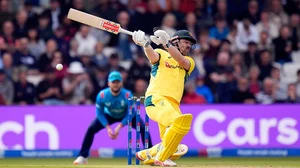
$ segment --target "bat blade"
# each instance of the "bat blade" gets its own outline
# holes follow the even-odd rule
[[[121,28],[120,24],[92,15],[78,10],[74,9],[71,8],[68,13],[67,18],[84,24],[100,29],[107,31],[111,33],[117,34],[121,31],[128,34],[129,33],[123,31],[127,31]]]

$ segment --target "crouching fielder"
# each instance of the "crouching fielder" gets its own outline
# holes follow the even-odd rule
[[[144,150],[136,153],[136,157],[145,163],[152,159],[155,166],[176,166],[176,163],[171,160],[175,160],[178,147],[184,136],[189,132],[193,118],[191,114],[182,114],[182,113],[179,107],[184,88],[184,83],[192,72],[195,66],[194,60],[188,56],[196,41],[188,31],[182,30],[177,31],[171,40],[169,36],[164,30],[159,30],[155,31],[153,36],[150,36],[151,40],[158,45],[162,45],[164,49],[153,49],[150,45],[150,40],[146,37],[144,32],[139,30],[133,33],[133,41],[138,45],[142,46],[145,53],[152,65],[150,83],[147,89],[145,103],[146,111],[149,117],[154,121],[158,123],[161,141],[161,143],[148,150]],[[155,158],[151,158],[151,156],[155,156]]]

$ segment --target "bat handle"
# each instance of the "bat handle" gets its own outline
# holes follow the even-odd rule
[[[122,28],[121,29],[120,27],[119,32],[127,34],[132,36],[133,34],[133,32],[126,30]]]

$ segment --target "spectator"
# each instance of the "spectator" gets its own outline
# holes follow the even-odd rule
[[[183,27],[182,25],[182,29],[188,30],[190,33],[196,37],[197,37],[199,32],[198,33],[198,28],[196,23],[197,23],[196,17],[194,13],[193,12],[189,12],[188,14],[187,12],[185,19],[185,23]]]
[[[232,92],[232,97],[231,102],[234,103],[252,104],[256,103],[255,102],[255,98],[253,94],[248,90],[249,88],[249,83],[247,78],[242,77],[238,79],[237,88],[237,89],[233,94]]]
[[[29,68],[28,73],[33,74],[34,74],[38,73],[37,66],[37,62],[34,56],[33,56],[29,53],[28,46],[28,38],[24,37],[23,37],[18,40],[19,42],[19,46],[14,54],[14,65],[17,66],[23,65]]]
[[[245,51],[247,48],[248,43],[252,41],[256,43],[258,42],[259,36],[258,38],[258,33],[255,27],[250,21],[248,17],[244,17],[242,22],[239,22],[237,25],[237,37],[236,41],[238,49],[238,50],[243,51]]]
[[[12,48],[15,44],[15,38],[13,32],[14,34],[14,29],[15,29],[13,24],[12,21],[8,20],[4,22],[2,26],[2,30],[3,32],[2,34],[5,41],[10,48]]]
[[[220,52],[218,55],[217,59],[216,66],[211,69],[212,73],[210,73],[210,78],[214,83],[218,83],[224,81],[226,81],[226,77],[225,72],[228,70],[229,62],[230,57],[228,53],[226,52]],[[232,70],[232,67],[231,68]]]
[[[13,83],[7,79],[5,73],[3,69],[0,69],[0,95],[2,95],[4,99],[5,103],[5,104],[9,105],[12,104],[14,95],[14,90]]]
[[[173,27],[175,27],[177,23],[175,15],[170,13],[167,13],[164,17],[162,22],[161,29],[167,32],[171,38],[175,33],[176,31],[177,30]]]
[[[182,21],[183,21],[185,16],[183,12],[180,11],[180,0],[173,0],[169,3],[171,3],[170,6],[171,6],[170,9],[171,7],[170,12],[176,17],[175,21],[176,19],[177,23],[176,27],[183,24]]]
[[[64,37],[67,42],[70,42],[73,38],[75,35],[77,31],[79,26],[77,26],[79,25],[74,22],[76,21],[73,21],[67,18],[67,16],[66,14],[63,18],[63,21],[62,25],[65,31],[65,35]],[[98,31],[102,32],[106,32],[104,31],[102,31],[98,29]]]
[[[148,86],[146,81],[143,79],[137,79],[136,81],[135,79],[134,90],[134,95],[138,97],[143,96],[145,96],[145,93],[147,89],[147,85]],[[142,102],[143,103],[144,103],[144,99],[140,101]]]
[[[6,52],[8,51],[7,44],[8,43],[6,43],[4,38],[0,36],[0,57]]]
[[[3,96],[2,95],[1,93],[0,95],[0,107],[2,105],[6,105],[6,102]]]
[[[80,62],[72,62],[69,67],[68,70],[69,76],[65,77],[62,82],[62,86],[64,94],[65,99],[68,105],[69,104],[91,104],[91,100],[89,98],[93,92],[94,90],[93,86],[89,77],[87,73],[85,73],[85,70]]]
[[[26,37],[27,35],[28,28],[29,28],[27,24],[28,16],[28,14],[26,10],[19,10],[16,16],[16,20],[14,22],[14,26],[15,28],[14,35],[17,39],[18,38]]]
[[[261,104],[270,104],[274,103],[274,95],[276,90],[275,89],[273,80],[270,78],[268,77],[264,79],[263,84],[263,90],[256,95],[256,101]]]
[[[70,48],[68,54],[70,59],[70,63],[72,61],[79,61],[78,55],[79,57],[78,50],[78,46],[79,46],[78,42],[74,39],[73,38],[70,42]]]
[[[295,13],[290,16],[290,23],[291,33],[291,37],[293,44],[294,44],[293,49],[296,50],[300,49],[300,44],[299,40],[300,36],[300,14]]]
[[[271,58],[271,54],[270,51],[266,50],[262,50],[260,53],[260,60],[259,65],[260,71],[260,75],[259,79],[262,80],[264,80],[264,78],[269,77],[271,74],[271,70],[273,67]]]
[[[7,78],[11,81],[13,81],[13,74],[14,70],[13,63],[13,58],[11,54],[12,53],[7,52],[5,53],[4,53],[2,57],[3,65],[3,69],[5,73]]]
[[[93,69],[97,67],[96,63],[92,61],[92,55],[93,57],[92,53],[89,52],[89,50],[85,51],[81,52],[83,53],[79,53],[80,62],[81,62],[86,71],[86,72],[90,74],[92,70]]]
[[[15,17],[13,12],[9,9],[11,9],[11,6],[8,0],[4,0],[0,1],[0,25],[3,25],[3,21],[4,22],[8,20],[12,20]]]
[[[41,72],[45,72],[45,67],[46,69],[45,65],[48,65],[49,61],[50,63],[53,55],[53,54],[57,49],[57,44],[55,40],[51,39],[49,39],[46,44],[46,50],[44,54],[40,56],[40,58],[38,62],[39,70]]]
[[[14,103],[21,105],[31,105],[35,104],[36,91],[35,86],[31,83],[27,81],[27,68],[25,67],[21,67],[19,68],[18,77],[18,81],[15,83],[14,88]]]
[[[291,62],[291,55],[293,43],[292,42],[290,28],[287,26],[282,26],[280,30],[280,36],[277,38],[273,40],[274,49],[275,55],[275,61],[279,63]]]
[[[278,37],[279,33],[278,34],[279,28],[275,23],[271,22],[270,18],[269,17],[269,13],[267,11],[263,11],[260,16],[260,23],[259,21],[256,25],[256,28],[259,34],[261,34],[261,32],[268,32],[270,40]]]
[[[93,56],[93,62],[95,62],[97,66],[102,67],[106,67],[108,64],[108,59],[106,55],[105,56],[103,50],[104,46],[102,42],[97,42],[96,46],[95,47],[95,56]]]
[[[195,81],[190,81],[185,84],[185,88],[186,92],[182,99],[182,102],[186,104],[205,104],[206,102],[205,98],[201,95],[198,95],[195,91],[196,86],[195,85]]]
[[[100,90],[102,90],[107,87],[107,78],[108,74],[106,70],[102,67],[99,67],[95,69],[93,74],[90,77],[93,85],[94,91],[91,95],[91,98],[93,102],[95,102],[97,94],[98,94]]]
[[[256,0],[250,0],[248,4],[248,10],[246,14],[249,18],[252,24],[254,25],[258,23],[260,19],[259,18],[259,13],[260,15],[258,3]]]
[[[263,31],[260,33],[259,43],[258,44],[258,49],[261,50],[270,50],[271,52],[272,48],[272,42],[270,37],[269,36],[269,32]]]
[[[24,6],[24,10],[26,11],[28,16],[27,23],[31,28],[34,27],[36,28],[38,24],[38,16],[34,10],[32,9],[34,9],[33,5],[31,1],[25,1]]]
[[[259,77],[260,71],[258,67],[256,66],[252,66],[251,68],[250,66],[248,78],[249,80],[249,89],[250,93],[254,94],[255,95],[259,92],[261,91],[262,85],[260,81],[259,82]]]
[[[142,79],[146,81],[149,81],[150,79],[151,68],[148,63],[146,59],[146,57],[143,53],[139,52],[137,55],[137,57],[132,64],[128,72],[130,74],[128,80],[128,82],[132,85],[134,85],[135,81],[139,79]]]
[[[238,50],[237,41],[236,43],[237,37],[237,27],[235,26],[231,26],[229,34],[227,36],[228,41],[229,39],[231,46],[230,44],[230,48],[231,52],[237,52]]]
[[[237,87],[236,89],[237,84],[235,83],[237,83],[233,73],[234,71],[234,69],[233,68],[229,66],[228,68],[227,66],[225,70],[224,68],[223,80],[222,78],[218,84],[217,82],[217,99],[219,103],[230,103],[230,102],[232,98],[232,93],[236,91]]]
[[[148,34],[153,34],[153,28],[155,27],[159,27],[161,25],[164,14],[159,8],[159,6],[156,0],[148,0],[147,3],[147,10],[143,17],[143,20],[151,20],[151,22],[144,22],[142,30],[145,30],[145,33]],[[156,19],[153,19],[154,18]]]
[[[53,39],[56,41],[58,48],[61,52],[65,54],[66,53],[68,53],[69,49],[69,45],[67,41],[66,41],[64,37],[65,35],[65,31],[63,27],[61,26],[57,27],[54,31],[54,35]]]
[[[50,17],[49,19],[45,13],[43,13],[39,16],[38,21],[38,33],[44,41],[46,41],[50,39],[53,35],[52,29],[50,23]]]
[[[276,87],[276,93],[275,91],[274,95],[275,93],[274,98],[276,101],[276,103],[282,102],[286,102],[286,101],[288,97],[288,85],[285,81],[281,80],[280,75],[280,69],[274,66],[271,71],[271,75],[270,75],[273,80],[275,86],[273,87]]]
[[[117,53],[113,53],[109,58],[108,63],[109,63],[107,67],[106,68],[107,71],[109,72],[114,71],[118,71],[124,67],[120,66],[120,62],[119,55]]]
[[[199,76],[196,80],[196,93],[199,95],[204,96],[205,99],[207,103],[213,103],[214,100],[213,95],[210,89],[206,84],[205,86],[205,80],[204,76]]]
[[[226,39],[226,38],[229,33],[229,28],[227,27],[225,18],[223,18],[219,16],[217,16],[215,20],[215,26],[210,29],[209,31],[209,35],[211,39],[211,43],[214,47],[218,47],[220,45],[221,41],[222,40]]]
[[[226,39],[222,39],[224,40],[221,40],[219,48],[219,52],[226,52],[231,53],[230,46],[230,41]]]
[[[87,51],[92,54],[94,54],[95,48],[95,46],[97,42],[95,37],[94,37],[89,33],[90,29],[88,26],[84,25],[82,25],[79,32],[77,32],[75,36],[75,40],[77,41],[78,45],[78,53],[83,53],[81,52]]]
[[[132,58],[132,52],[130,47],[131,37],[123,33],[117,36],[113,35],[111,37],[111,41],[113,41],[113,39],[117,39],[116,45],[118,45],[118,48],[120,52],[122,60],[131,60]],[[131,29],[129,23],[130,19],[129,14],[125,11],[123,11],[118,14],[118,21],[123,29],[124,26],[124,29]],[[113,38],[114,37],[116,38]]]
[[[50,23],[52,30],[56,30],[59,27],[63,17],[65,14],[64,8],[62,8],[59,0],[50,0],[50,9],[45,10],[44,12],[48,18],[51,18]]]
[[[40,39],[38,32],[36,28],[30,28],[28,32],[28,36],[27,36],[29,41],[28,45],[28,49],[30,53],[34,56],[36,60],[39,60],[41,55],[45,52],[46,48],[44,40]]]
[[[63,53],[60,51],[55,51],[53,54],[51,61],[46,67],[48,68],[51,67],[54,69],[55,69],[55,75],[57,80],[61,82],[63,78],[67,75],[67,70],[68,66],[65,62],[64,60]],[[56,67],[57,64],[62,64],[63,66],[64,67],[60,70],[57,70]]]
[[[269,12],[271,22],[272,22],[279,27],[283,27],[281,26],[288,24],[289,20],[288,15],[284,12],[283,7],[280,0],[272,0],[271,3],[270,10],[270,14]]]
[[[44,80],[43,80],[38,84],[37,89],[37,97],[38,101],[45,105],[59,105],[66,104],[62,101],[63,95],[63,91],[61,83],[59,80],[57,80],[55,73],[55,69],[52,67],[47,67]]]
[[[297,96],[300,100],[300,68],[297,72],[297,76],[296,89]]]
[[[134,90],[134,86],[128,82],[129,75],[127,70],[125,68],[121,67],[120,66],[119,71],[121,74],[122,75],[123,87],[129,90]]]
[[[100,17],[105,18],[108,20],[115,21],[116,21],[117,11],[118,10],[116,10],[110,6],[109,1],[101,0],[103,1],[98,1],[99,3],[96,7],[92,9],[92,14],[93,14]]]
[[[231,64],[234,69],[234,74],[235,78],[238,78],[246,75],[247,71],[247,68],[241,54],[237,52],[238,53],[234,53],[231,60]]]
[[[252,66],[256,66],[260,64],[260,58],[258,50],[257,45],[255,42],[249,42],[248,45],[248,49],[244,54],[244,61],[248,69]]]
[[[296,88],[295,84],[289,84],[288,87],[288,94],[287,92],[288,96],[287,101],[289,103],[298,103],[300,102],[300,98],[298,95],[297,97]]]

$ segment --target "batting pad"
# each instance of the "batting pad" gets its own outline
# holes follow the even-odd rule
[[[162,141],[163,146],[162,150],[159,151],[157,155],[157,159],[160,161],[164,161],[167,159],[176,152],[177,149],[184,136],[189,132],[191,125],[193,117],[191,114],[185,114],[176,118],[173,123],[168,129],[165,134],[163,138],[163,143]]]

